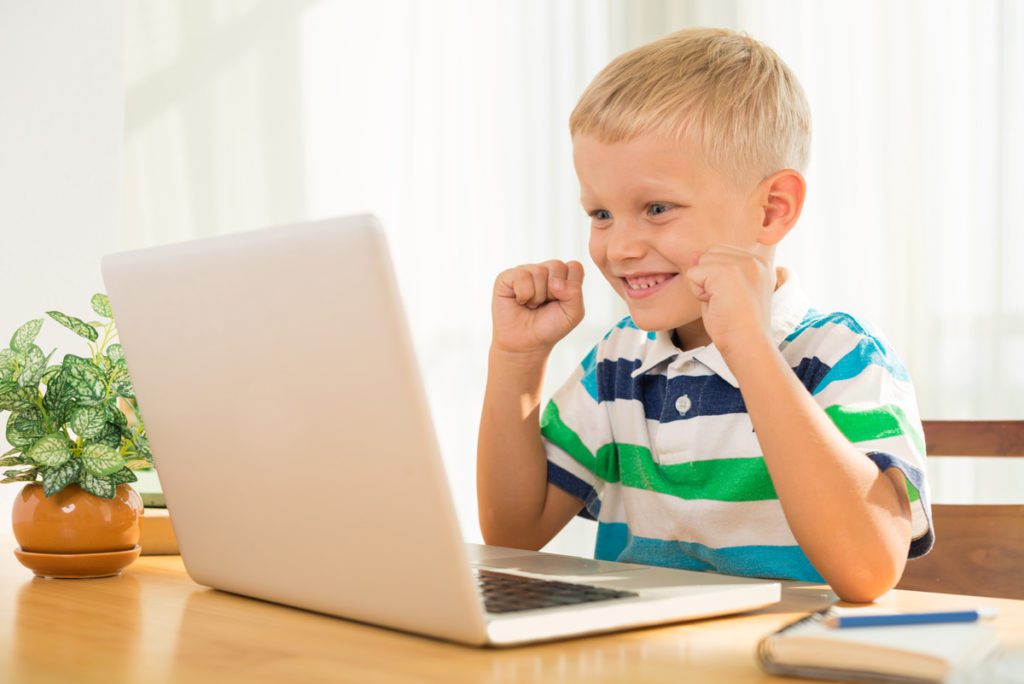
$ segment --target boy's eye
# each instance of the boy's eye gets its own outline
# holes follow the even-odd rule
[[[599,209],[593,211],[589,214],[592,219],[599,221],[611,220],[611,214],[608,210]]]
[[[669,210],[672,207],[670,205],[663,203],[653,203],[648,206],[648,212],[652,215],[657,215],[662,214]]]

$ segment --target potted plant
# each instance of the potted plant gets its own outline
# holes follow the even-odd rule
[[[57,311],[47,311],[48,316],[87,341],[89,356],[65,355],[60,363],[49,363],[56,349],[45,355],[35,341],[45,319],[27,321],[13,335],[8,349],[0,349],[0,415],[7,410],[6,437],[12,448],[0,458],[1,483],[26,483],[13,504],[12,521],[19,548],[14,552],[20,561],[39,575],[51,577],[95,577],[116,574],[139,556],[139,519],[144,509],[140,496],[127,484],[137,479],[132,469],[152,468],[152,457],[121,346],[115,342],[117,334],[107,295],[95,293],[90,304],[102,321],[87,322]]]

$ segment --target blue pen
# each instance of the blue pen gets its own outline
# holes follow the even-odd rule
[[[830,626],[836,628],[874,627],[908,625],[919,625],[974,622],[980,619],[995,617],[997,611],[993,608],[980,608],[975,610],[913,613],[906,613],[871,615],[843,615],[830,618],[825,622]]]

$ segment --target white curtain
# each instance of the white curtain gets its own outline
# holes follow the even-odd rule
[[[808,202],[801,224],[780,252],[780,262],[793,266],[822,307],[853,310],[879,323],[908,364],[926,417],[1022,417],[1024,413],[1024,278],[1015,264],[1024,246],[1012,210],[1024,184],[1024,64],[1024,2],[831,2],[548,0],[493,2],[461,0],[312,1],[144,0],[128,4],[124,248],[365,210],[376,212],[386,225],[462,527],[467,539],[479,539],[475,505],[475,442],[489,337],[489,296],[495,274],[509,265],[555,257],[586,259],[587,224],[578,203],[567,129],[568,115],[587,82],[616,53],[686,25],[720,25],[743,29],[774,47],[794,70],[808,92],[815,123]],[[591,265],[586,290],[588,318],[554,353],[545,391],[550,394],[622,309]],[[955,465],[963,472],[934,474],[945,499],[1024,490],[1024,474]],[[579,520],[550,547],[582,554],[591,552],[593,527]]]

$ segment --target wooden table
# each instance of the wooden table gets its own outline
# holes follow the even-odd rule
[[[157,684],[163,682],[360,682],[521,682],[742,682],[797,681],[771,678],[759,672],[753,656],[756,640],[801,615],[830,603],[835,597],[822,587],[787,587],[782,604],[752,614],[506,650],[473,649],[247,599],[203,588],[189,580],[179,557],[143,557],[117,578],[86,580],[46,580],[35,578],[5,549],[0,551],[0,682],[42,684],[80,682]],[[1024,649],[1024,602],[893,590],[878,602],[898,609],[929,609],[973,606],[981,603],[998,606],[1001,614],[993,624],[1004,644]]]

